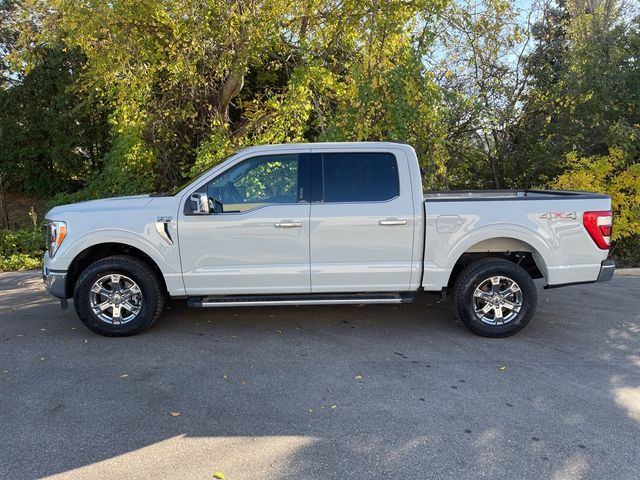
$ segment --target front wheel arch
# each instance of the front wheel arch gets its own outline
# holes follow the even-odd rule
[[[167,289],[165,280],[159,267],[155,261],[147,254],[138,248],[124,243],[108,242],[93,245],[80,252],[72,261],[67,271],[67,275],[65,287],[65,293],[67,298],[73,297],[76,284],[78,279],[81,274],[88,266],[101,259],[117,255],[124,255],[136,258],[145,263],[148,267],[152,269],[162,284],[164,294],[167,295]]]

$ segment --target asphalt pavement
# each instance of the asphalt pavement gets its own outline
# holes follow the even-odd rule
[[[640,475],[640,276],[616,276],[611,282],[539,291],[539,309],[532,322],[522,333],[508,339],[484,339],[467,332],[449,305],[439,305],[437,296],[423,295],[416,304],[396,306],[276,307],[195,310],[175,301],[152,328],[139,336],[119,339],[99,337],[84,328],[71,307],[64,311],[44,292],[38,272],[0,274],[0,479],[210,479],[221,472],[227,480],[336,479],[638,479]]]

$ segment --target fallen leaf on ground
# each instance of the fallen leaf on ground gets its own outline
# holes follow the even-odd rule
[[[214,478],[221,480],[225,479],[225,476],[223,472],[215,472],[213,475]]]
[[[123,373],[119,375],[119,377],[125,379],[123,378],[128,378],[129,375],[127,373]]]
[[[228,374],[224,373],[226,374],[223,374],[223,378],[226,379],[228,379]]]
[[[46,357],[41,357],[40,360],[43,361],[44,361]]]
[[[331,409],[333,410],[337,409],[337,405],[333,404],[335,405],[331,405]]]
[[[507,367],[505,366],[501,366],[500,368],[499,366],[499,370],[503,371],[506,370]]]
[[[171,414],[170,415],[174,417],[177,417],[181,415],[181,412],[177,411],[173,411],[169,413]]]
[[[362,379],[362,376],[361,375],[357,375],[356,374],[355,379],[358,380]]]

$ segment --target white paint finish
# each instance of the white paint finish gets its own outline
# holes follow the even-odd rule
[[[176,215],[177,205],[175,197],[152,197],[143,196],[115,198],[86,202],[56,207],[47,213],[46,218],[56,220],[64,220],[67,224],[67,236],[53,258],[48,261],[48,268],[63,271],[67,270],[75,258],[86,249],[102,243],[117,243],[135,247],[149,256],[156,264],[162,273],[171,296],[185,295],[184,286],[182,281]],[[169,245],[158,233],[156,229],[157,216],[170,216],[174,219],[167,228],[174,241],[174,245]]]
[[[392,200],[377,202],[329,203],[313,203],[311,207],[311,291],[315,293],[340,292],[406,291],[410,289],[412,269],[415,220],[413,195],[407,157],[401,149],[368,149],[350,149],[349,152],[392,152],[396,156],[400,186],[400,195]],[[312,152],[326,152],[331,150],[324,148],[313,148]]]
[[[310,289],[309,266],[309,204],[295,204],[272,205],[245,212],[209,215],[180,215],[179,232],[182,247],[181,256],[184,282],[187,295],[243,294],[294,293],[308,293]],[[295,228],[276,228],[277,223],[293,223],[302,225]]]
[[[439,233],[453,233],[457,231],[463,223],[463,222],[459,215],[442,215],[436,218],[436,228]]]
[[[448,201],[427,201],[425,217],[420,173],[414,150],[405,144],[371,143],[308,144],[263,146],[243,150],[207,172],[174,197],[135,196],[85,202],[53,208],[46,216],[50,219],[67,221],[67,237],[54,257],[47,260],[47,268],[65,272],[77,255],[87,248],[103,243],[120,243],[137,248],[152,258],[162,273],[171,296],[222,294],[334,292],[416,290],[422,284],[426,290],[439,290],[447,284],[452,269],[459,257],[467,251],[529,245],[539,267],[550,285],[595,280],[608,251],[598,249],[582,225],[582,213],[588,210],[610,210],[610,199],[604,198],[543,194],[547,199],[525,199],[523,192],[427,194],[426,199],[444,198]],[[289,153],[312,152],[393,152],[399,160],[401,195],[389,202],[357,204],[274,205],[239,214],[185,217],[182,212],[189,194],[228,168],[252,156]],[[168,244],[156,230],[156,219],[160,216],[174,217],[168,228],[174,244]],[[551,218],[546,214],[557,211],[575,213],[575,218]],[[300,227],[275,228],[274,223],[302,223]],[[379,225],[388,220],[407,220],[407,225]]]
[[[426,202],[426,243],[423,287],[427,290],[439,290],[447,284],[451,269],[463,253],[477,250],[477,245],[487,240],[497,238],[518,240],[531,246],[549,285],[597,280],[601,260],[606,259],[608,251],[599,249],[587,233],[582,224],[582,213],[587,210],[610,210],[610,200],[606,198],[585,199],[564,197],[557,200],[531,200],[498,201],[494,200]],[[463,219],[463,224],[457,231],[449,233],[437,232],[437,217],[457,213]],[[543,218],[544,214],[559,208],[577,213],[575,218],[561,218],[555,219]]]

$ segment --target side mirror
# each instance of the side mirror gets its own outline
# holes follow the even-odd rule
[[[190,195],[191,209],[191,213],[199,215],[207,215],[211,212],[209,204],[208,195],[204,192],[198,192]]]

